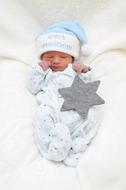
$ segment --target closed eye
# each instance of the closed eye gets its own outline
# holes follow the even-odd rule
[[[60,56],[60,58],[64,58],[63,59],[67,58],[67,56]]]
[[[49,56],[47,57],[44,58],[50,59],[54,57],[52,56]]]

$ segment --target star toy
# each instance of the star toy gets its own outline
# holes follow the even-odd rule
[[[99,80],[92,82],[84,83],[86,82],[82,81],[78,75],[76,75],[73,82],[71,86],[66,88],[61,88],[59,89],[59,93],[63,96],[64,100],[64,102],[61,108],[61,112],[62,111],[74,110],[77,111],[80,116],[84,119],[86,119],[90,107],[97,105],[104,104],[105,102],[100,96],[96,94],[96,92],[100,83],[100,81]]]

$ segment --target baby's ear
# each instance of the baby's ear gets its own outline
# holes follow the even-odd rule
[[[76,62],[75,61],[75,59],[72,55],[72,63]]]
[[[40,55],[40,60],[44,59],[43,58],[43,54]]]

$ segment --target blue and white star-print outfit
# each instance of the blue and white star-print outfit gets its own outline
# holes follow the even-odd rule
[[[83,120],[76,111],[73,110],[61,112],[60,110],[64,100],[60,94],[57,89],[71,86],[73,80],[77,73],[72,69],[72,64],[69,65],[64,71],[60,72],[54,72],[50,69],[44,72],[38,64],[31,68],[29,74],[28,73],[27,87],[32,94],[36,95],[36,98],[39,105],[33,120],[34,131],[35,141],[38,148],[43,157],[47,158],[46,159],[58,162],[62,161],[69,166],[77,166],[78,161],[82,153],[85,151],[92,139],[96,134],[98,127],[98,123],[96,119],[96,114],[94,108],[90,108],[87,119]],[[81,79],[87,82],[91,81],[91,71],[80,75]]]

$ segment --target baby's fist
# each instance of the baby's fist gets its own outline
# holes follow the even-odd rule
[[[72,66],[73,70],[77,72],[78,73],[85,73],[91,70],[91,68],[81,63],[73,63]]]
[[[40,67],[43,67],[41,68],[45,71],[49,68],[51,64],[50,61],[44,61],[42,60],[38,63]]]

